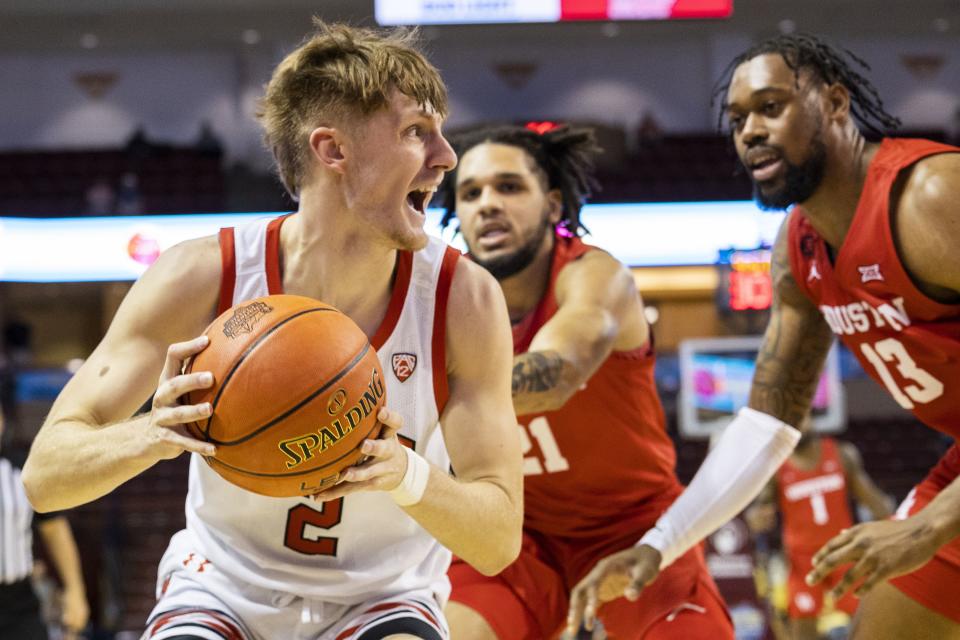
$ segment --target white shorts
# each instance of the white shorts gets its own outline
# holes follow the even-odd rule
[[[377,640],[393,634],[404,633],[428,640],[449,640],[449,631],[440,606],[431,590],[425,589],[381,596],[355,605],[344,605],[306,598],[282,591],[273,591],[235,582],[190,548],[190,535],[184,531],[175,535],[160,564],[157,589],[158,602],[148,619],[142,640],[161,640],[185,636],[207,640]]]

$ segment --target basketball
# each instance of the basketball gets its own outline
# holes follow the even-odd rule
[[[247,490],[266,496],[289,497],[314,494],[336,483],[342,470],[363,459],[359,447],[365,439],[378,437],[381,426],[376,417],[385,400],[385,389],[380,361],[362,330],[348,317],[330,305],[308,298],[290,295],[273,295],[247,301],[224,312],[205,331],[210,344],[187,364],[187,371],[212,371],[214,386],[189,393],[186,402],[190,404],[211,403],[214,412],[207,420],[187,425],[192,436],[217,445],[217,455],[204,458],[224,479]]]

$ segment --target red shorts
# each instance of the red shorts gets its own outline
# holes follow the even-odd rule
[[[787,613],[789,618],[795,619],[806,618],[816,618],[822,613],[824,594],[835,586],[852,565],[847,565],[837,568],[822,581],[814,586],[808,586],[805,582],[805,577],[812,568],[812,559],[814,554],[804,555],[797,554],[789,556],[790,570],[787,583],[788,605]],[[849,591],[834,603],[834,608],[853,616],[860,600]]]
[[[451,599],[477,611],[491,626],[500,640],[545,640],[558,637],[565,624],[570,589],[603,557],[633,545],[638,538],[637,529],[631,527],[630,535],[616,539],[574,539],[549,537],[525,530],[520,557],[498,576],[485,577],[463,561],[455,559],[449,573],[453,587]],[[644,589],[636,603],[622,598],[601,606],[598,616],[611,640],[664,640],[682,638],[689,640],[732,640],[734,636],[732,622],[715,584],[706,569],[701,549],[697,547],[666,568],[653,583]]]
[[[957,589],[960,584],[960,537],[941,548],[930,562],[914,572],[891,580],[891,584],[912,599],[960,624],[960,601],[957,597]],[[911,491],[897,510],[894,519],[903,519],[919,512],[943,489],[960,475],[960,448],[955,444],[946,453],[923,481]]]

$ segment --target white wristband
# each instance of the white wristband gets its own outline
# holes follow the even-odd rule
[[[388,493],[397,505],[408,506],[419,503],[426,489],[430,473],[430,463],[410,448],[403,447],[406,453],[408,462],[405,474],[399,485]]]

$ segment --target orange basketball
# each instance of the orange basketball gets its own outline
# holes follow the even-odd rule
[[[222,477],[243,488],[266,496],[287,497],[313,494],[336,483],[342,470],[362,460],[359,447],[365,439],[378,437],[381,425],[376,417],[385,400],[385,387],[379,358],[362,330],[349,318],[330,305],[302,296],[278,295],[249,300],[221,314],[205,331],[211,343],[187,365],[187,370],[213,372],[214,386],[188,394],[188,404],[212,403],[213,413],[207,420],[187,425],[192,435],[217,445],[217,456],[204,458]]]

